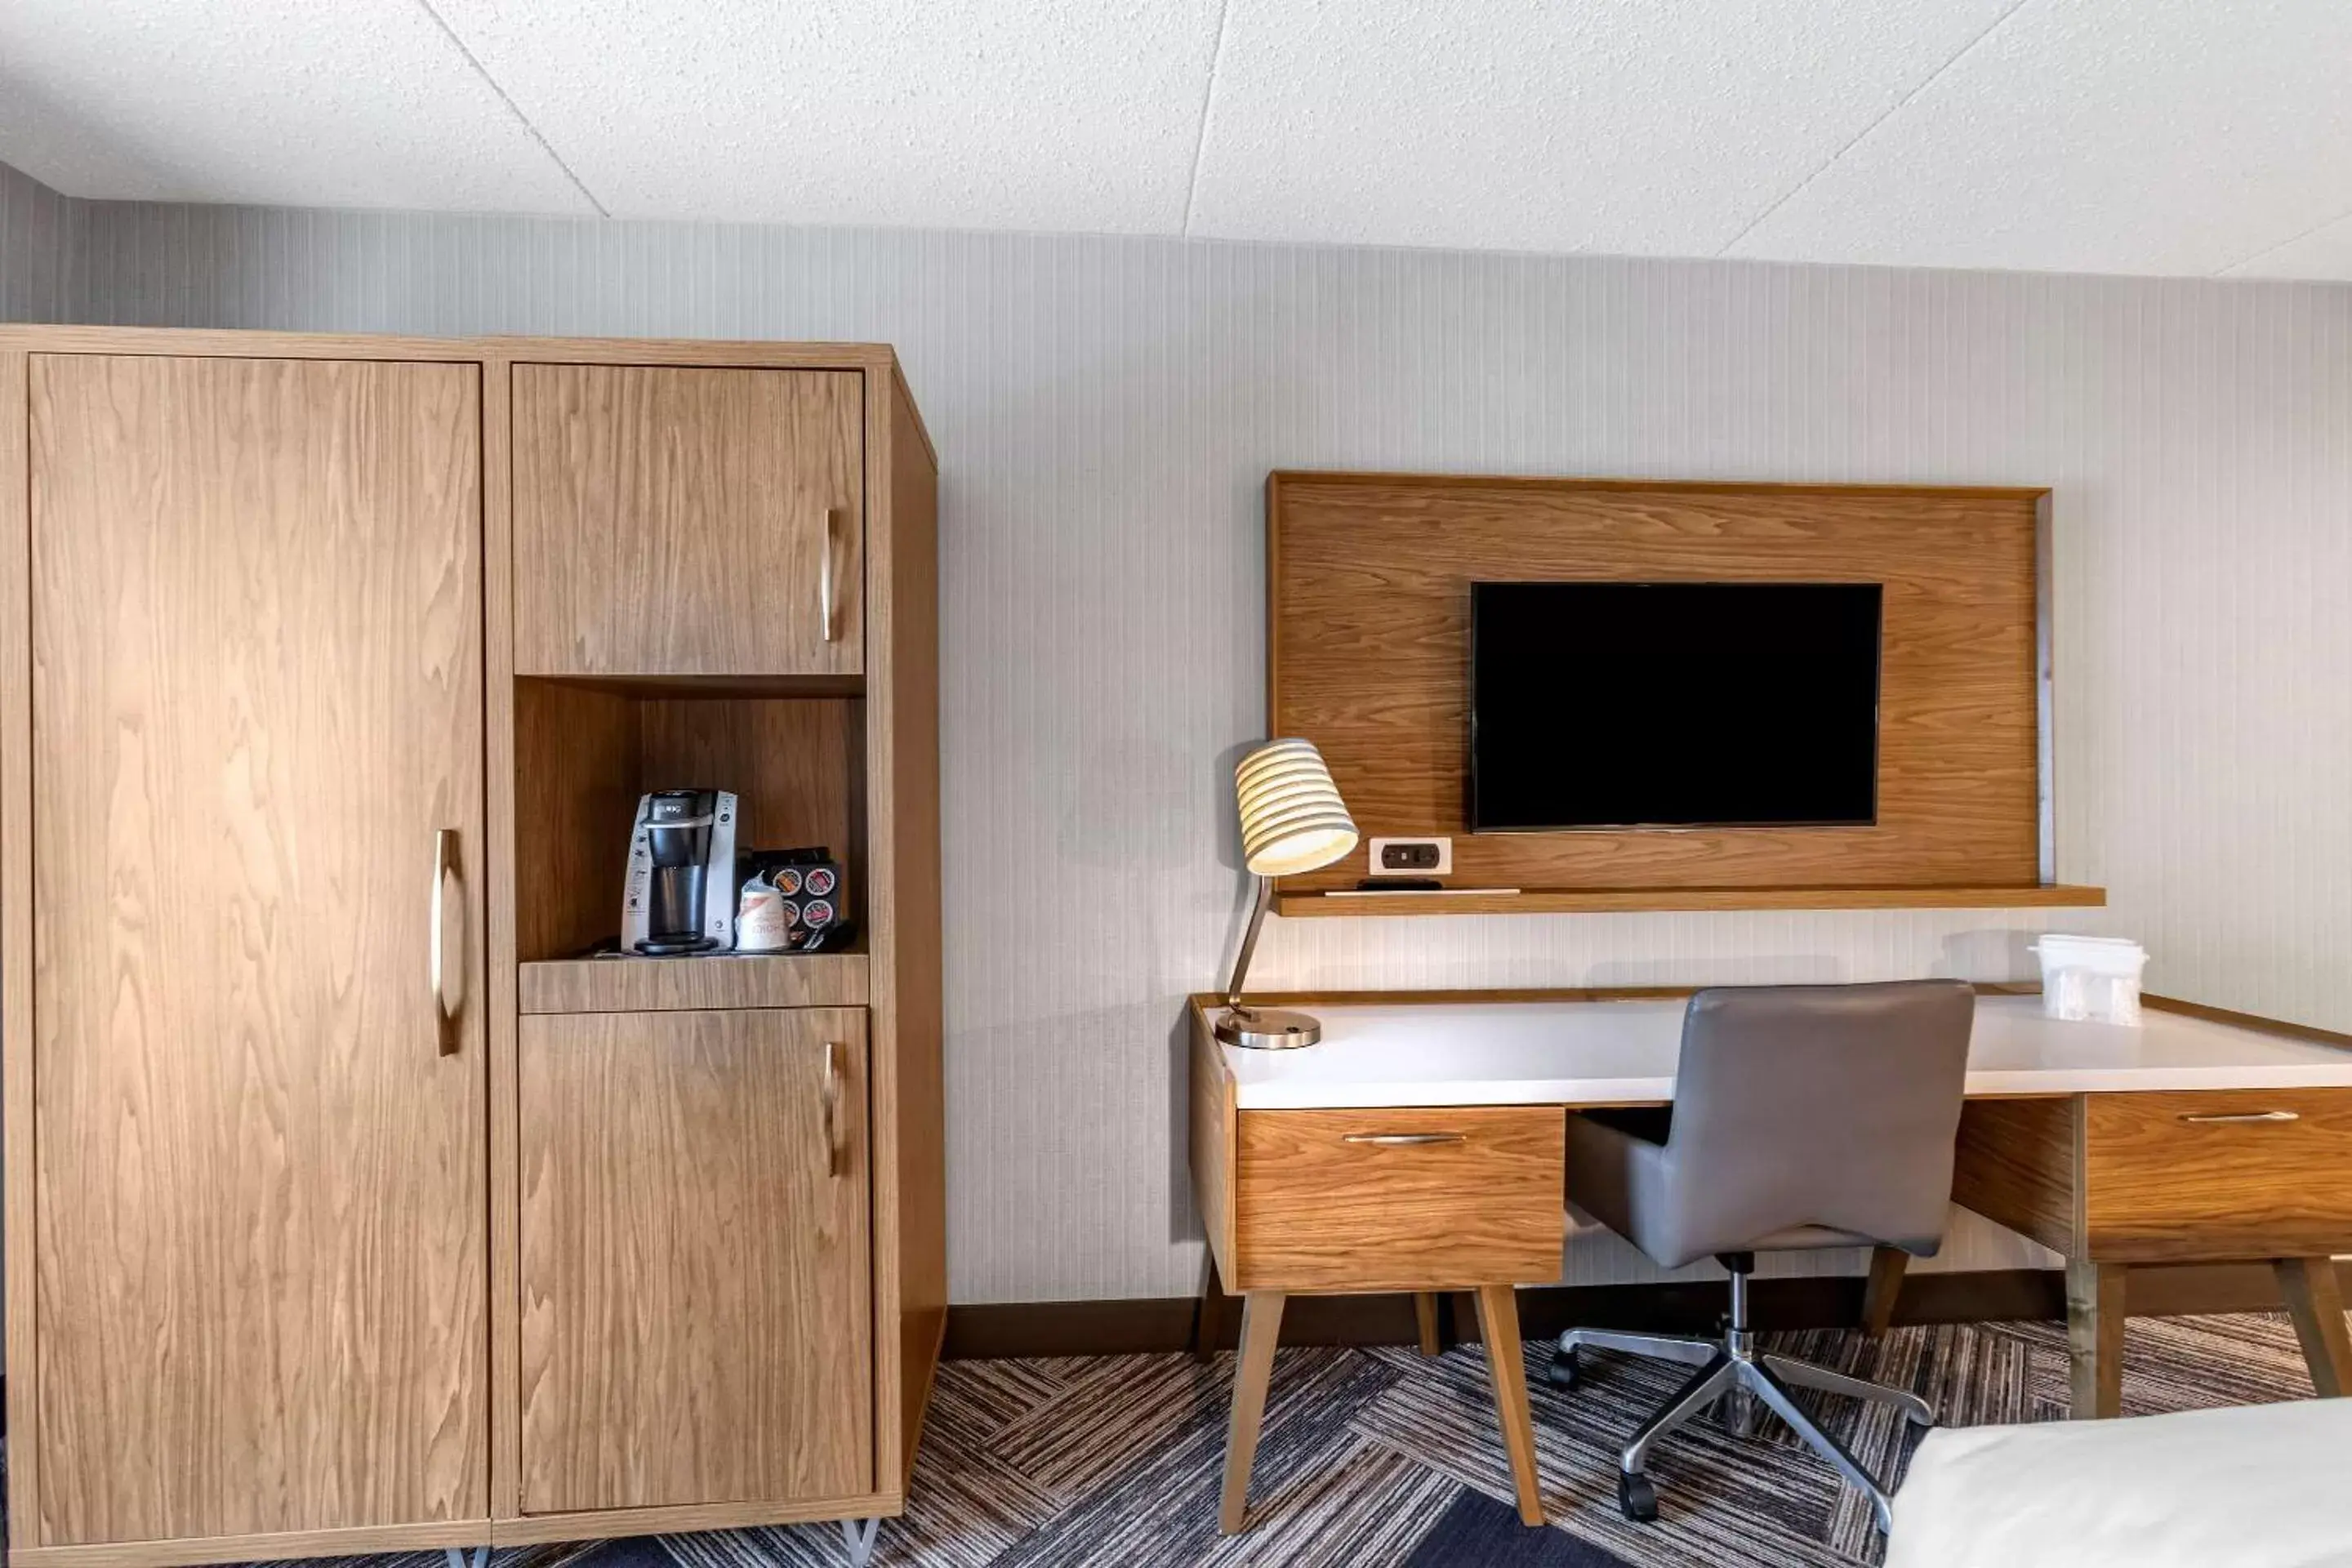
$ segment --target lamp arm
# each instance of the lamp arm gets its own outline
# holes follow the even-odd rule
[[[1261,876],[1257,879],[1257,890],[1249,921],[1225,990],[1228,1011],[1239,1011],[1242,987],[1272,896],[1272,879]]]

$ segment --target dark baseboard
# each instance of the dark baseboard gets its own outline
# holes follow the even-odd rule
[[[1190,1348],[1195,1312],[1192,1298],[951,1306],[943,1353],[950,1359],[1170,1352]],[[1518,1294],[1523,1334],[1548,1338],[1573,1325],[1697,1333],[1713,1331],[1726,1303],[1721,1282],[1523,1289]],[[1895,1321],[1906,1325],[2064,1318],[2063,1274],[2055,1268],[1915,1274],[1904,1285]],[[2158,1316],[2282,1310],[2278,1287],[2267,1264],[2174,1266],[2135,1269],[2128,1278],[2128,1310]],[[1417,1332],[1410,1299],[1401,1295],[1293,1297],[1285,1308],[1281,1342],[1292,1345],[1374,1345],[1414,1343]],[[1759,1279],[1752,1288],[1752,1310],[1760,1329],[1780,1330],[1850,1326],[1859,1321],[1864,1281],[1858,1277]],[[1441,1321],[1448,1342],[1477,1337],[1467,1297],[1444,1300]],[[1234,1310],[1224,1313],[1222,1348],[1232,1348],[1241,1315]],[[2352,1295],[2352,1267],[2338,1263],[2347,1295]]]

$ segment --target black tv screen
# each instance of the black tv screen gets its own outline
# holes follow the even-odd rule
[[[1470,826],[1474,831],[1528,831],[1654,826],[1867,825],[1874,821],[1882,586],[1874,584],[1475,583],[1472,589]]]

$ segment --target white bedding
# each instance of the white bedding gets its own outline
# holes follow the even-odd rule
[[[2352,1564],[2352,1399],[2326,1399],[2110,1420],[1937,1430],[1922,1440],[1895,1500],[1885,1568],[2309,1568]]]

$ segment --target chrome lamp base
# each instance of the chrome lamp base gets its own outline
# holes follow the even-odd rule
[[[1217,1016],[1213,1026],[1214,1037],[1223,1044],[1255,1049],[1286,1049],[1316,1045],[1321,1038],[1320,1022],[1310,1015],[1290,1010],[1232,1006]]]

